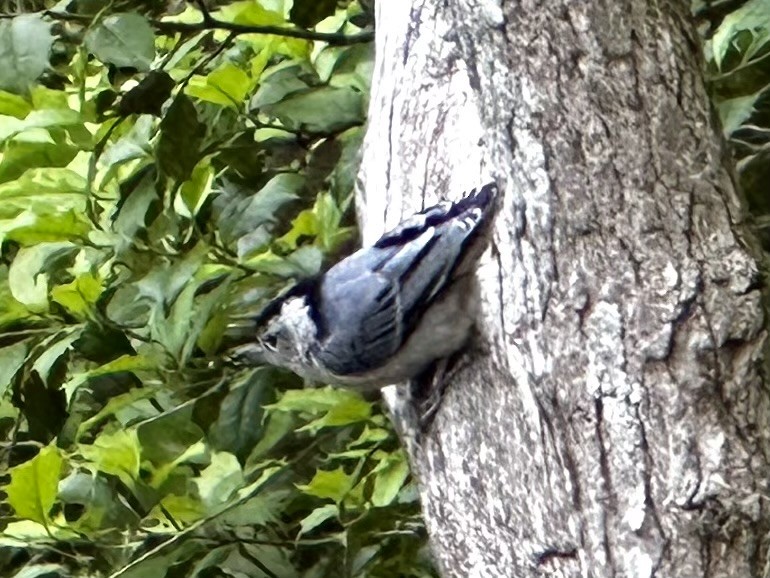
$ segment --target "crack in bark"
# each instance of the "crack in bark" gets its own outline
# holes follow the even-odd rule
[[[536,562],[538,566],[542,566],[548,563],[557,561],[559,559],[565,559],[578,560],[577,549],[568,550],[564,551],[555,549],[549,549],[536,555]]]
[[[609,522],[610,512],[615,513],[617,510],[617,505],[613,493],[613,486],[611,476],[611,469],[603,432],[603,399],[601,393],[594,399],[595,419],[595,432],[599,453],[599,461],[601,474],[604,485],[606,500],[610,507],[602,507],[602,542],[604,551],[607,558],[607,562],[612,571],[612,575],[616,576],[616,567],[609,536]]]

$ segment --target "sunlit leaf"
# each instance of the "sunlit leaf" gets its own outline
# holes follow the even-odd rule
[[[396,497],[407,478],[409,474],[409,467],[406,456],[402,449],[392,453],[383,453],[382,458],[371,474],[374,478],[374,486],[371,497],[372,504],[378,507],[384,507],[390,505]]]
[[[313,510],[313,511],[300,521],[300,525],[301,529],[297,537],[299,537],[311,531],[326,521],[339,516],[339,506],[336,504],[326,504]]]
[[[285,22],[281,13],[264,8],[259,2],[244,0],[225,5],[220,8],[219,13],[224,20],[246,25],[279,25]]]
[[[767,0],[751,0],[726,15],[711,40],[714,59],[717,65],[721,67],[725,55],[738,33],[742,31],[751,31],[754,36],[753,45],[758,48],[766,43],[770,37],[770,12],[767,7]],[[745,55],[746,59],[752,57],[752,50]]]
[[[318,470],[311,481],[307,485],[297,484],[298,489],[307,494],[321,498],[330,499],[337,503],[340,503],[353,486],[355,482],[355,478],[344,471],[342,467],[330,471],[322,470]]]
[[[30,311],[37,312],[47,311],[48,303],[49,271],[59,263],[73,256],[77,248],[69,243],[41,243],[28,248],[21,249],[14,259],[9,270],[8,277],[9,288],[15,300],[25,305]]]
[[[247,73],[235,65],[228,63],[214,71],[204,78],[195,77],[186,90],[187,94],[210,102],[227,106],[239,107],[250,90],[252,83]]]
[[[77,277],[72,282],[54,287],[51,291],[51,299],[64,307],[74,315],[80,319],[84,319],[101,294],[103,288],[101,279],[96,278],[93,274],[87,273]]]
[[[30,104],[21,96],[6,91],[0,90],[0,115],[7,115],[22,119],[28,115],[31,110]]]
[[[40,523],[47,527],[50,521],[49,514],[55,502],[60,474],[63,462],[58,450],[55,446],[46,446],[34,458],[10,470],[11,480],[5,489],[8,503],[14,508],[16,515],[20,518]]]
[[[331,427],[348,425],[354,423],[365,421],[371,416],[372,410],[371,404],[362,399],[351,398],[335,405],[328,410],[321,418],[314,420],[301,428],[297,431],[308,431],[315,432],[324,427]]]
[[[138,476],[141,454],[141,450],[135,430],[120,430],[110,433],[101,433],[91,445],[80,444],[79,449],[84,458],[89,461],[95,470],[114,475],[121,479],[128,486],[132,488]]]
[[[214,179],[214,171],[209,159],[204,159],[195,166],[192,172],[190,179],[184,182],[181,186],[178,199],[182,203],[176,202],[175,207],[180,214],[187,217],[192,217],[196,215],[212,191],[212,186]]]
[[[290,390],[283,393],[277,402],[266,407],[273,411],[289,411],[304,412],[315,414],[326,412],[337,406],[349,404],[365,403],[361,395],[351,390],[330,387],[299,390]]]
[[[214,512],[227,502],[231,495],[243,485],[243,475],[237,459],[233,454],[226,452],[215,452],[211,458],[211,464],[201,472],[200,476],[194,480],[202,501],[209,512]]]

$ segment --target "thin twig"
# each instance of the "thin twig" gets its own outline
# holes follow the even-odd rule
[[[236,35],[245,34],[267,34],[300,39],[326,42],[331,45],[342,46],[371,42],[374,38],[374,33],[370,31],[352,35],[319,32],[296,28],[291,28],[272,25],[248,25],[218,20],[204,13],[202,21],[194,23],[172,22],[153,19],[147,20],[154,28],[164,34],[183,33],[193,33],[213,29],[228,30]],[[92,16],[53,10],[46,10],[41,13],[48,17],[59,20],[89,23],[93,20]],[[22,15],[15,13],[0,13],[0,19],[7,19]]]

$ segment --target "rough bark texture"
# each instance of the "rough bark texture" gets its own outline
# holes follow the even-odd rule
[[[700,74],[699,53],[685,0],[633,0],[488,2],[467,0],[379,1],[377,52],[369,131],[363,160],[362,215],[365,237],[372,239],[410,210],[441,197],[454,197],[494,175],[505,188],[490,255],[480,271],[484,308],[479,345],[485,352],[453,379],[432,429],[411,450],[435,555],[444,576],[576,576],[743,577],[768,575],[768,392],[764,382],[765,334],[760,280],[752,254],[739,239],[742,215]],[[401,391],[388,393],[394,408],[406,402]]]

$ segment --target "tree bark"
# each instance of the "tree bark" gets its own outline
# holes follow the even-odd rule
[[[700,50],[685,0],[503,1],[502,7],[491,0],[391,0],[378,3],[377,48],[369,126],[364,150],[360,214],[365,240],[372,240],[406,214],[441,197],[455,198],[493,176],[504,189],[491,250],[479,271],[483,310],[473,363],[453,376],[434,424],[422,437],[407,439],[437,563],[443,576],[600,576],[743,577],[768,575],[768,397],[764,369],[766,335],[758,255],[742,225],[744,216],[701,75]],[[410,401],[404,388],[387,393],[395,412]]]

